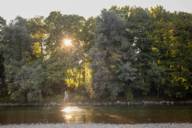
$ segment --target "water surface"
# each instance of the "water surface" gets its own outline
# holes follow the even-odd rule
[[[133,124],[138,123],[172,123],[174,122],[179,123],[183,123],[187,122],[192,123],[192,106],[184,106],[179,105],[175,106],[96,106],[77,106],[55,107],[21,107],[17,106],[11,107],[0,107],[0,124],[10,124],[31,123],[129,123]]]

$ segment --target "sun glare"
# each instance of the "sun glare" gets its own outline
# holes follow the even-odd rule
[[[70,39],[64,39],[63,42],[64,46],[70,47],[71,45],[72,47],[72,40]]]

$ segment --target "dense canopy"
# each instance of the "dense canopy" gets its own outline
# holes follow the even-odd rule
[[[29,19],[18,17],[9,24],[0,16],[0,101],[34,102],[63,99],[64,91],[68,92],[71,99],[76,101],[89,100],[118,100],[149,99],[170,99],[175,100],[192,98],[192,14],[183,12],[172,12],[167,11],[160,6],[147,9],[126,6],[124,7],[118,7],[114,6],[109,9],[104,9],[99,16],[86,19],[84,17],[76,15],[65,15],[55,11],[50,13],[48,17],[36,17]],[[68,41],[63,44],[63,40]]]

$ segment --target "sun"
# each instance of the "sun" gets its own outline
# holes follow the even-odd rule
[[[67,38],[62,40],[64,41],[63,42],[64,46],[71,47],[72,45],[72,40]]]

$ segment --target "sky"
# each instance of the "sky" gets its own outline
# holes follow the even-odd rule
[[[126,5],[133,6],[137,6],[145,8],[154,6],[159,5],[161,5],[166,9],[170,11],[183,11],[187,12],[192,13],[192,0],[0,0],[0,16],[9,21],[13,19],[17,16],[21,16],[26,18],[30,18],[36,16],[48,16],[48,14],[52,11],[59,11],[64,14],[77,14],[86,17],[95,16],[99,15],[101,10],[104,8],[108,8],[114,5],[122,6]]]

